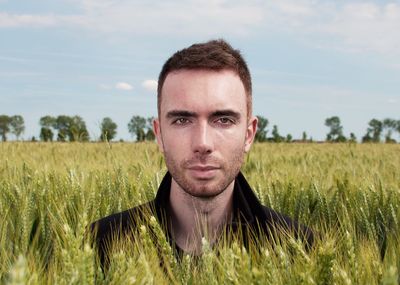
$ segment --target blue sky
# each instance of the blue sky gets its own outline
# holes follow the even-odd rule
[[[127,123],[133,115],[156,116],[156,80],[163,62],[174,52],[195,42],[200,42],[215,38],[224,38],[241,51],[249,64],[253,79],[254,113],[269,118],[271,130],[275,123],[283,136],[289,133],[298,139],[304,130],[315,139],[324,139],[328,130],[324,125],[325,118],[335,115],[340,116],[346,137],[353,131],[359,139],[364,134],[370,119],[400,118],[400,1],[322,1],[314,0],[250,1],[194,0],[184,1],[81,0],[0,0],[0,114],[22,114],[26,124],[25,139],[39,134],[39,117],[46,115],[79,115],[84,118],[91,136],[98,138],[100,121],[108,115],[118,124],[118,138],[132,139],[127,129]]]

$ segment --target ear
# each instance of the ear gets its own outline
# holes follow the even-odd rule
[[[257,117],[252,117],[249,121],[246,131],[245,146],[245,151],[246,153],[249,151],[254,140],[257,129],[257,125],[258,121]]]
[[[161,152],[163,153],[164,151],[162,139],[161,134],[160,122],[158,118],[157,118],[153,120],[153,131],[156,137],[157,143]]]

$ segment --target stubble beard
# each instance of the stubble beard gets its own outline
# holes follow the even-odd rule
[[[236,177],[239,172],[242,165],[245,151],[243,146],[235,149],[227,162],[213,157],[209,154],[205,155],[199,155],[185,160],[181,162],[175,160],[171,154],[166,150],[164,148],[164,155],[167,167],[172,177],[182,190],[191,196],[204,199],[211,199],[221,194],[232,182]],[[203,164],[208,164],[206,163],[219,166],[217,177],[211,181],[203,180],[205,181],[196,180],[193,178],[188,177],[188,167],[199,162]]]

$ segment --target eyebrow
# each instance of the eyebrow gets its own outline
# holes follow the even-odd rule
[[[227,116],[232,117],[238,120],[241,118],[241,114],[240,113],[230,109],[225,109],[227,110],[218,110],[212,113],[211,116],[214,117]]]
[[[238,120],[241,118],[241,114],[239,112],[229,109],[226,109],[222,110],[217,110],[211,113],[210,116],[213,117],[227,116],[232,117]],[[167,112],[166,116],[167,118],[186,117],[198,117],[197,113],[185,110],[172,110],[168,112]]]
[[[194,112],[192,112],[184,110],[171,110],[173,111],[169,111],[166,115],[167,118],[186,117],[197,117],[197,114]]]

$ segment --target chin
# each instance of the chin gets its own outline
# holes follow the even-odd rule
[[[189,187],[185,189],[184,188],[185,192],[194,197],[198,198],[202,198],[206,199],[213,198],[219,195],[225,191],[226,187],[222,187],[222,188],[215,185],[203,185],[205,186],[192,185],[192,187]]]
[[[225,191],[232,181],[228,181],[222,174],[214,175],[206,179],[202,177],[197,177],[190,174],[192,173],[179,172],[171,171],[171,174],[174,180],[185,193],[193,197],[205,199],[213,198],[219,195]]]
[[[223,192],[224,191],[216,193],[210,192],[195,192],[187,193],[193,197],[201,199],[208,200],[216,197]]]

